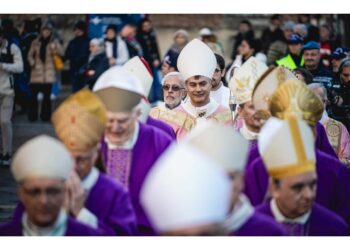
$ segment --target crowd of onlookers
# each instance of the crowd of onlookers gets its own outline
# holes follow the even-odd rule
[[[1,160],[10,158],[12,151],[12,139],[11,120],[14,102],[21,108],[20,112],[27,113],[29,121],[35,122],[39,118],[43,121],[51,121],[51,101],[56,98],[59,93],[61,78],[61,71],[65,62],[69,62],[69,79],[74,93],[87,85],[91,90],[98,77],[111,66],[122,65],[131,58],[135,56],[143,57],[148,63],[152,72],[154,79],[148,100],[153,103],[163,99],[162,82],[164,75],[177,70],[176,64],[178,55],[191,38],[188,32],[183,29],[177,30],[173,36],[173,41],[164,55],[160,54],[158,46],[156,33],[150,20],[146,17],[140,20],[138,24],[125,24],[120,30],[117,25],[108,25],[102,37],[88,37],[87,32],[86,22],[78,21],[74,26],[74,38],[65,45],[51,22],[43,23],[40,18],[24,21],[21,33],[17,29],[11,19],[2,20],[0,34],[1,55],[0,74],[0,82],[1,127],[3,139],[3,155]],[[341,45],[339,37],[328,23],[317,26],[311,24],[310,15],[298,15],[298,22],[283,19],[281,15],[271,15],[269,27],[263,30],[260,37],[255,34],[253,24],[248,20],[242,20],[239,24],[234,40],[230,62],[223,62],[225,69],[222,80],[226,86],[235,70],[252,56],[269,65],[283,65],[293,70],[308,83],[319,83],[323,85],[327,92],[325,99],[328,114],[344,123],[349,130],[350,124],[350,60],[346,60],[349,50]],[[210,47],[215,53],[224,57],[223,47],[212,29],[207,26],[198,31],[198,37]],[[38,113],[38,104],[40,100],[42,109]]]

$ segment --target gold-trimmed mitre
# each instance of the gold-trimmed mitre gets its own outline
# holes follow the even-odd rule
[[[104,131],[105,125],[107,120],[106,115],[106,108],[98,96],[87,89],[83,89],[68,98],[57,108],[52,117],[52,121],[58,138],[64,143],[69,150],[85,151],[95,146],[99,141]]]
[[[305,121],[311,126],[315,126],[320,119],[324,110],[323,104],[317,96],[302,82],[296,79],[290,79],[283,83],[279,86],[271,97],[270,110],[271,115],[281,119],[286,119],[290,116],[293,115]]]
[[[229,83],[229,87],[232,93],[236,100],[237,104],[242,104],[252,100],[252,92],[256,83],[259,78],[268,68],[265,64],[261,62],[252,56],[241,66],[243,67],[238,68],[235,72]]]
[[[265,165],[270,176],[277,179],[289,176],[294,176],[309,172],[315,172],[316,167],[315,148],[314,138],[312,130],[304,121],[291,115],[285,120],[281,120],[272,116],[265,124],[259,134],[258,145],[259,151]]]
[[[284,82],[290,79],[297,79],[293,72],[287,68],[282,66],[275,67],[271,66],[258,80],[253,90],[252,97],[252,101],[255,109],[259,111],[265,111],[269,110],[270,100],[271,102],[271,97],[275,91],[278,87],[280,85]]]

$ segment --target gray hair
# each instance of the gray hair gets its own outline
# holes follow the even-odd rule
[[[180,80],[182,85],[186,84],[185,83],[185,80],[181,73],[177,71],[173,71],[175,72],[171,72],[165,75],[163,78],[161,83],[162,83],[163,86],[165,82],[169,77],[176,77]]]
[[[312,83],[308,85],[308,87],[310,90],[321,89],[322,89],[323,95],[324,96],[322,96],[324,100],[327,100],[327,90],[324,86],[323,84],[319,83]]]
[[[301,29],[299,30],[303,33],[301,34],[300,34],[303,38],[307,37],[308,33],[308,30],[306,25],[304,24],[299,23],[295,25],[293,30],[294,30],[295,33],[297,31],[295,30]]]

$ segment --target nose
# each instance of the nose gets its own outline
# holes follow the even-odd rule
[[[48,197],[46,193],[44,192],[42,192],[39,197],[38,202],[41,204],[47,204],[48,200]]]
[[[309,199],[309,200],[312,199],[313,195],[314,195],[314,191],[309,187],[305,187],[303,191],[303,194],[304,198]]]

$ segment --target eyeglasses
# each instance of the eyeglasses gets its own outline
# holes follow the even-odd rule
[[[175,86],[167,85],[163,85],[163,90],[168,91],[171,89],[175,92],[180,91],[178,90],[185,89],[180,87],[181,86],[173,85]]]

